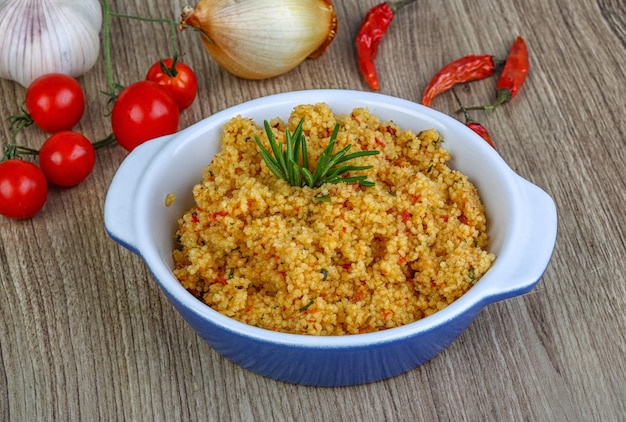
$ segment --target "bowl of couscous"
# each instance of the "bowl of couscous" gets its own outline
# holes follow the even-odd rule
[[[112,181],[105,203],[105,225],[110,237],[143,259],[160,289],[199,336],[224,357],[253,372],[285,382],[321,386],[355,385],[388,378],[422,365],[442,351],[462,333],[485,305],[533,290],[548,265],[555,244],[557,220],[554,202],[546,192],[517,175],[491,146],[456,119],[409,101],[375,93],[339,90],[309,90],[264,97],[221,111],[178,133],[146,142],[128,155]],[[283,167],[279,158],[291,147],[293,162]],[[326,164],[328,174],[315,169]]]

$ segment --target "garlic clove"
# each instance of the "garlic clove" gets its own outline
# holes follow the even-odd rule
[[[201,37],[206,50],[223,68],[235,75],[247,79],[264,79],[280,75],[291,70],[307,58],[321,57],[329,46],[336,35],[337,27],[337,17],[331,0],[201,0],[195,8],[187,6],[183,9],[182,24],[192,26],[202,31],[205,36]]]
[[[63,73],[75,77],[82,75],[92,68],[99,57],[100,41],[99,34],[102,23],[102,12],[100,4],[97,0],[0,0],[0,78],[14,80],[26,88],[35,78],[50,73]]]

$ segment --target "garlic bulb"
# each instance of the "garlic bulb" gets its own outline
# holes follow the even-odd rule
[[[102,22],[102,10],[98,0],[0,0],[0,78],[13,80],[26,87],[36,78],[48,73],[63,73],[75,77],[85,73],[93,67],[99,55],[100,41],[99,34]]]
[[[181,23],[197,28],[205,34],[202,38],[204,46],[211,56],[224,68],[235,75],[247,79],[264,79],[282,74],[292,69],[308,57],[319,57],[326,51],[336,34],[337,28],[337,18],[331,0],[200,0],[195,8],[188,6],[184,8]]]

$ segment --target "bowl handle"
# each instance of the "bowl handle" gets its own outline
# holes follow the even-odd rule
[[[523,263],[523,268],[519,268],[513,274],[508,286],[519,295],[530,290],[535,286],[546,270],[554,249],[557,233],[557,213],[555,204],[551,196],[539,187],[520,177],[519,181],[521,191],[526,195],[524,200],[527,205],[523,211],[525,222],[523,226],[529,229],[518,234],[517,240],[521,253],[517,262]]]
[[[123,161],[117,171],[108,189],[104,207],[104,224],[109,235],[116,241],[135,253],[139,254],[134,228],[133,218],[134,220],[137,193],[142,176],[155,155],[173,135],[167,135],[144,143],[135,148]]]

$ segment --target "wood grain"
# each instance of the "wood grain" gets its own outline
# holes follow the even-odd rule
[[[488,127],[503,157],[519,174],[548,191],[557,202],[560,230],[553,259],[539,286],[528,295],[488,306],[461,337],[431,362],[395,378],[363,386],[328,389],[285,384],[254,375],[229,362],[199,340],[160,293],[140,259],[108,238],[103,226],[103,205],[108,185],[126,153],[119,146],[99,150],[95,171],[82,185],[71,189],[52,188],[47,205],[37,217],[23,222],[0,218],[0,419],[8,421],[45,420],[286,420],[441,421],[464,420],[511,420],[626,421],[626,229],[623,220],[626,203],[626,4],[620,0],[494,1],[424,0],[401,10],[381,46],[377,61],[382,93],[417,101],[430,76],[447,62],[467,54],[488,53],[502,58],[518,33],[526,39],[531,53],[531,73],[518,97],[494,113],[475,112],[474,117]],[[183,32],[179,38],[185,61],[199,72],[200,98],[182,116],[182,128],[216,112],[255,97],[293,90],[320,88],[368,89],[359,74],[352,42],[362,17],[378,1],[335,0],[341,28],[327,55],[304,63],[290,73],[265,81],[244,81],[225,72],[208,57],[195,33]],[[119,83],[128,84],[143,77],[150,63],[169,54],[167,29],[159,24],[113,19],[113,71]],[[101,59],[93,70],[80,78],[90,103],[78,129],[95,141],[109,134],[104,63]],[[154,17],[178,18],[184,2],[159,0],[112,1],[115,12]],[[6,119],[18,111],[26,90],[4,79],[0,83],[0,135],[5,143],[10,139]],[[491,79],[460,87],[458,93],[467,104],[490,102],[496,82]],[[20,143],[38,148],[46,136],[30,127],[18,137]],[[453,116],[457,107],[451,95],[441,95],[432,106]]]

